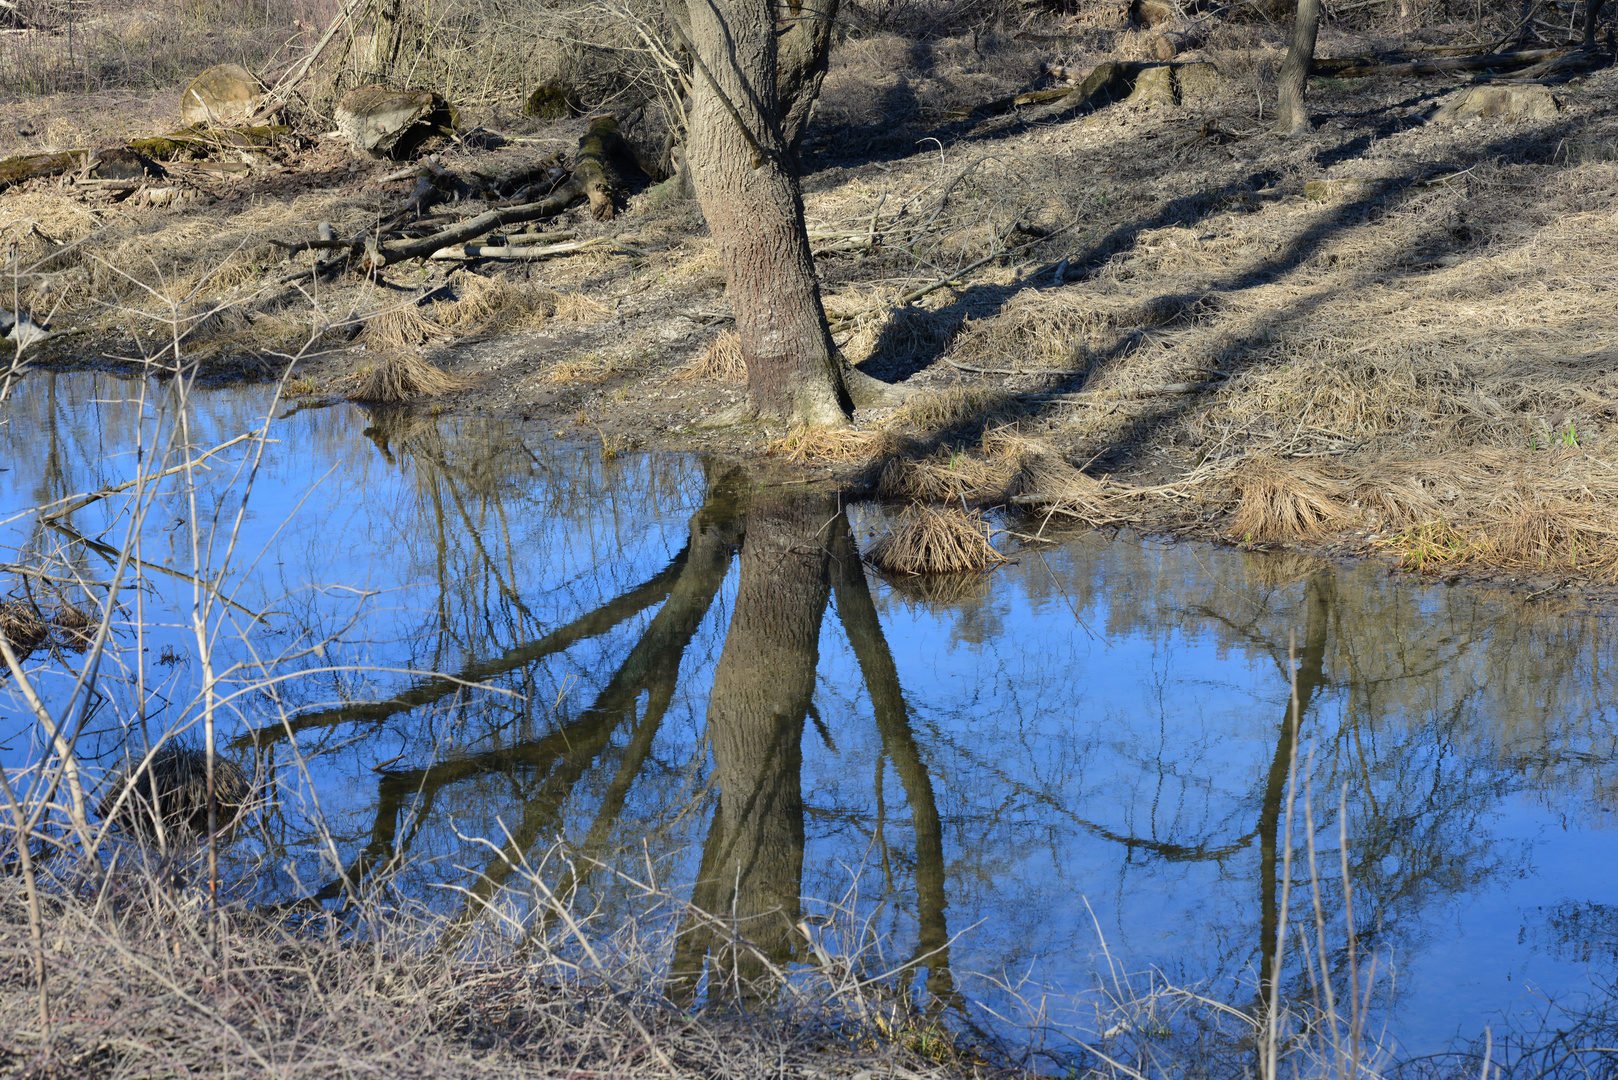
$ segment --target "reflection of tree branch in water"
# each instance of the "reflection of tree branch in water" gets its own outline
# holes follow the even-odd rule
[[[265,621],[266,615],[258,613],[237,602],[222,591],[213,582],[161,564],[151,562],[130,556],[128,562],[141,570],[155,571],[195,585],[211,593],[228,606],[260,622]],[[88,538],[71,525],[56,519],[40,521],[44,526],[60,533],[72,542],[79,544],[103,557],[111,565],[116,566],[122,554],[117,548],[102,541]]]
[[[535,641],[512,647],[497,657],[475,661],[465,666],[453,679],[438,677],[427,679],[387,700],[348,704],[291,718],[287,722],[265,725],[233,740],[235,749],[271,743],[307,730],[368,721],[379,723],[397,714],[432,705],[465,688],[523,668],[589,638],[599,636],[650,607],[665,600],[684,570],[691,551],[689,546],[681,550],[662,571],[599,608]]]
[[[1257,830],[1260,840],[1259,906],[1261,911],[1259,980],[1261,1003],[1266,1011],[1274,1006],[1276,990],[1274,979],[1281,913],[1279,907],[1280,822],[1288,773],[1294,750],[1294,738],[1318,690],[1326,684],[1324,668],[1331,606],[1335,598],[1335,575],[1329,570],[1312,575],[1306,583],[1304,644],[1299,656],[1295,675],[1289,672],[1289,683],[1294,683],[1297,703],[1295,716],[1290,698],[1283,714],[1275,753],[1267,774]]]
[[[698,528],[692,536],[687,564],[667,601],[612,680],[587,711],[557,732],[566,744],[559,764],[546,778],[539,793],[524,802],[522,820],[511,832],[499,855],[491,859],[468,891],[466,907],[445,936],[442,947],[452,947],[542,837],[556,832],[564,801],[608,744],[626,716],[632,716],[641,693],[648,691],[648,703],[638,731],[644,742],[643,757],[674,695],[682,657],[710,608],[728,571],[735,536],[729,530]]]
[[[693,519],[691,542],[671,566],[647,583],[524,650],[527,664],[559,650],[558,637],[571,629],[599,627],[598,633],[666,595],[667,601],[589,709],[545,737],[420,768],[385,772],[378,786],[377,815],[371,842],[345,874],[354,887],[377,868],[399,862],[406,850],[391,849],[397,819],[411,799],[419,797],[418,822],[438,790],[483,775],[524,772],[545,777],[537,794],[524,799],[522,820],[511,831],[507,844],[474,883],[468,905],[457,926],[471,922],[545,831],[555,828],[563,803],[645,691],[651,691],[641,727],[649,739],[673,697],[681,659],[725,578],[737,537],[724,507],[735,495],[722,485]],[[336,896],[344,889],[341,879],[324,887],[317,895]],[[517,666],[510,651],[501,661],[505,671]],[[411,707],[394,698],[389,712]],[[445,940],[451,944],[461,931],[453,929]],[[567,638],[566,645],[586,635],[579,633]],[[437,680],[418,690],[436,687]],[[672,585],[663,583],[674,573]]]
[[[911,965],[928,967],[927,986],[934,1009],[956,1003],[958,997],[950,969],[949,938],[946,919],[945,866],[942,825],[931,778],[915,738],[894,659],[883,632],[856,545],[846,517],[840,514],[830,528],[831,569],[838,613],[868,689],[885,756],[893,762],[911,809],[915,839],[918,940]]]

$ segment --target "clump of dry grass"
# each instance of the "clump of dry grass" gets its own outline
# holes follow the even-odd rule
[[[396,404],[421,396],[435,396],[453,392],[467,385],[466,380],[445,371],[411,351],[391,351],[377,354],[374,364],[354,377],[354,385],[348,396],[351,400],[375,404]]]
[[[694,360],[680,369],[673,377],[681,380],[704,379],[731,384],[744,384],[747,380],[747,373],[738,335],[733,329],[723,332]]]
[[[947,507],[937,508],[913,503],[904,510],[890,528],[873,542],[865,554],[870,563],[885,572],[913,575],[952,574],[979,572],[1006,561],[989,541],[987,525],[980,512]]]
[[[1236,469],[1230,481],[1238,500],[1238,506],[1230,521],[1228,532],[1239,542],[1266,543],[1317,538],[1353,520],[1353,514],[1344,503],[1342,486],[1314,470],[1289,464],[1273,457],[1255,456]]]
[[[0,632],[19,659],[26,657],[45,642],[49,635],[49,628],[30,603],[19,600],[10,600],[0,603]]]
[[[943,390],[920,394],[897,409],[889,422],[896,426],[908,426],[926,433],[942,433],[1009,417],[1014,409],[1014,396],[1000,390],[971,385],[955,384]]]
[[[413,349],[430,341],[448,336],[447,331],[417,305],[410,304],[378,311],[366,318],[364,327],[356,340],[372,349],[394,351]]]
[[[904,442],[897,434],[887,429],[862,430],[795,427],[786,434],[767,443],[765,453],[784,457],[797,464],[841,462],[869,462],[902,452]]]
[[[936,357],[947,348],[961,325],[961,316],[950,312],[941,312],[918,306],[908,305],[881,310],[875,317],[863,309],[845,316],[855,325],[854,333],[844,341],[840,349],[852,363],[904,364]],[[832,303],[828,305],[828,316],[836,318],[837,305]]]
[[[883,463],[877,478],[877,494],[886,499],[956,503],[964,500],[973,503],[1000,502],[1012,492],[1019,471],[1012,464],[987,460],[963,448],[943,446],[936,453],[923,456],[897,455]]]
[[[601,322],[610,317],[614,311],[611,307],[585,294],[576,292],[557,293],[554,316],[559,321],[586,324]]]
[[[555,294],[541,292],[495,277],[467,273],[460,278],[459,294],[455,300],[436,302],[433,306],[433,319],[439,326],[466,334],[473,334],[492,328],[508,331],[541,325],[554,314],[556,306]]]
[[[160,831],[185,833],[194,838],[208,835],[207,761],[205,752],[197,747],[171,742],[158,749],[148,762],[137,762],[115,779],[98,812],[107,821],[141,836],[154,836]],[[253,785],[247,773],[232,760],[216,756],[214,762],[214,792],[218,831],[228,834],[251,804]]]

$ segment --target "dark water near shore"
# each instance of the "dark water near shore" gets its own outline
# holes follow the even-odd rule
[[[854,550],[882,525],[881,509],[754,483],[744,473],[692,458],[650,455],[602,463],[598,448],[558,445],[479,419],[279,405],[256,470],[241,445],[211,458],[191,491],[171,476],[133,531],[127,495],[77,509],[56,529],[14,512],[134,477],[139,429],[149,464],[174,430],[163,387],[94,374],[33,374],[0,415],[0,560],[82,577],[98,595],[127,555],[150,568],[121,611],[84,732],[86,755],[107,771],[147,732],[196,721],[204,669],[194,611],[221,673],[220,729],[234,758],[272,751],[284,799],[262,834],[278,865],[267,889],[337,896],[333,869],[307,825],[319,809],[351,874],[397,874],[407,890],[453,912],[482,870],[499,879],[502,865],[473,835],[537,856],[559,836],[591,855],[720,912],[756,915],[751,936],[789,962],[806,960],[790,924],[839,900],[868,920],[895,965],[918,956],[917,985],[944,997],[959,989],[1006,1004],[979,976],[1004,974],[1075,997],[1051,1018],[1081,1034],[1096,1015],[1085,995],[1112,971],[1149,972],[1246,1008],[1275,942],[1284,858],[1291,648],[1301,708],[1295,807],[1293,917],[1314,922],[1305,835],[1313,824],[1332,970],[1343,973],[1344,852],[1360,960],[1376,957],[1378,1018],[1405,1053],[1423,1053],[1543,1010],[1545,997],[1610,1004],[1618,961],[1618,739],[1613,621],[1603,615],[1389,577],[1382,568],[1083,533],[1038,551],[1005,541],[1014,564],[950,589],[890,585],[860,565]],[[188,436],[204,449],[262,424],[268,390],[197,392]],[[0,685],[0,762],[17,769],[42,756],[39,739],[9,680]],[[75,653],[37,654],[41,686],[61,701],[79,667]],[[703,939],[689,936],[675,967],[700,968]],[[1307,995],[1307,977],[1294,959],[1282,990]],[[628,906],[601,872],[584,886]]]

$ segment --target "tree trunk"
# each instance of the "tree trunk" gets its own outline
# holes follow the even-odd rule
[[[748,378],[751,410],[766,418],[811,426],[843,426],[851,409],[881,392],[873,381],[854,372],[833,344],[820,298],[806,229],[795,152],[825,70],[836,0],[816,9],[762,0],[736,0],[722,8],[708,0],[688,0],[681,31],[692,50],[695,65],[687,159],[698,201],[722,256]]]
[[[1287,54],[1280,72],[1275,133],[1292,136],[1310,130],[1309,118],[1305,105],[1305,91],[1316,43],[1322,10],[1322,0],[1298,0],[1294,24]]]
[[[1607,0],[1586,0],[1586,4],[1582,47],[1586,49],[1593,49],[1596,45],[1596,32],[1601,12]]]

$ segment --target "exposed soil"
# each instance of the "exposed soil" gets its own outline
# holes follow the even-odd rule
[[[287,392],[311,398],[352,393],[358,376],[404,351],[462,380],[431,407],[499,415],[618,453],[636,447],[735,455],[890,498],[1007,507],[1024,536],[1078,522],[1372,557],[1451,580],[1493,580],[1541,597],[1618,598],[1618,322],[1611,257],[1618,235],[1618,72],[1610,68],[1553,87],[1554,118],[1431,121],[1459,76],[1311,81],[1312,134],[1285,140],[1267,131],[1280,43],[1259,29],[1175,61],[1213,61],[1219,74],[1063,120],[950,118],[973,104],[1035,85],[1040,60],[1093,64],[1078,37],[1061,46],[973,36],[921,45],[889,35],[852,38],[837,49],[805,155],[804,197],[836,340],[866,371],[915,390],[907,406],[857,415],[851,432],[817,435],[702,423],[741,399],[722,270],[694,204],[645,181],[611,222],[578,209],[543,226],[628,245],[523,263],[427,261],[289,287],[266,284],[310,258],[274,246],[311,238],[322,221],[344,236],[394,211],[412,188],[391,163],[357,162],[331,139],[249,156],[240,174],[172,167],[195,197],[173,206],[138,208],[50,180],[0,194],[0,233],[50,273],[19,288],[21,302],[70,332],[30,353],[38,364],[158,360],[181,327],[184,353],[220,379],[271,375],[302,350]],[[576,144],[582,120],[443,149],[445,166],[548,155]],[[1325,34],[1321,55],[1349,55],[1380,43]],[[941,279],[948,282],[907,307],[898,298]],[[1131,56],[1145,46],[1112,37],[1109,55]]]

